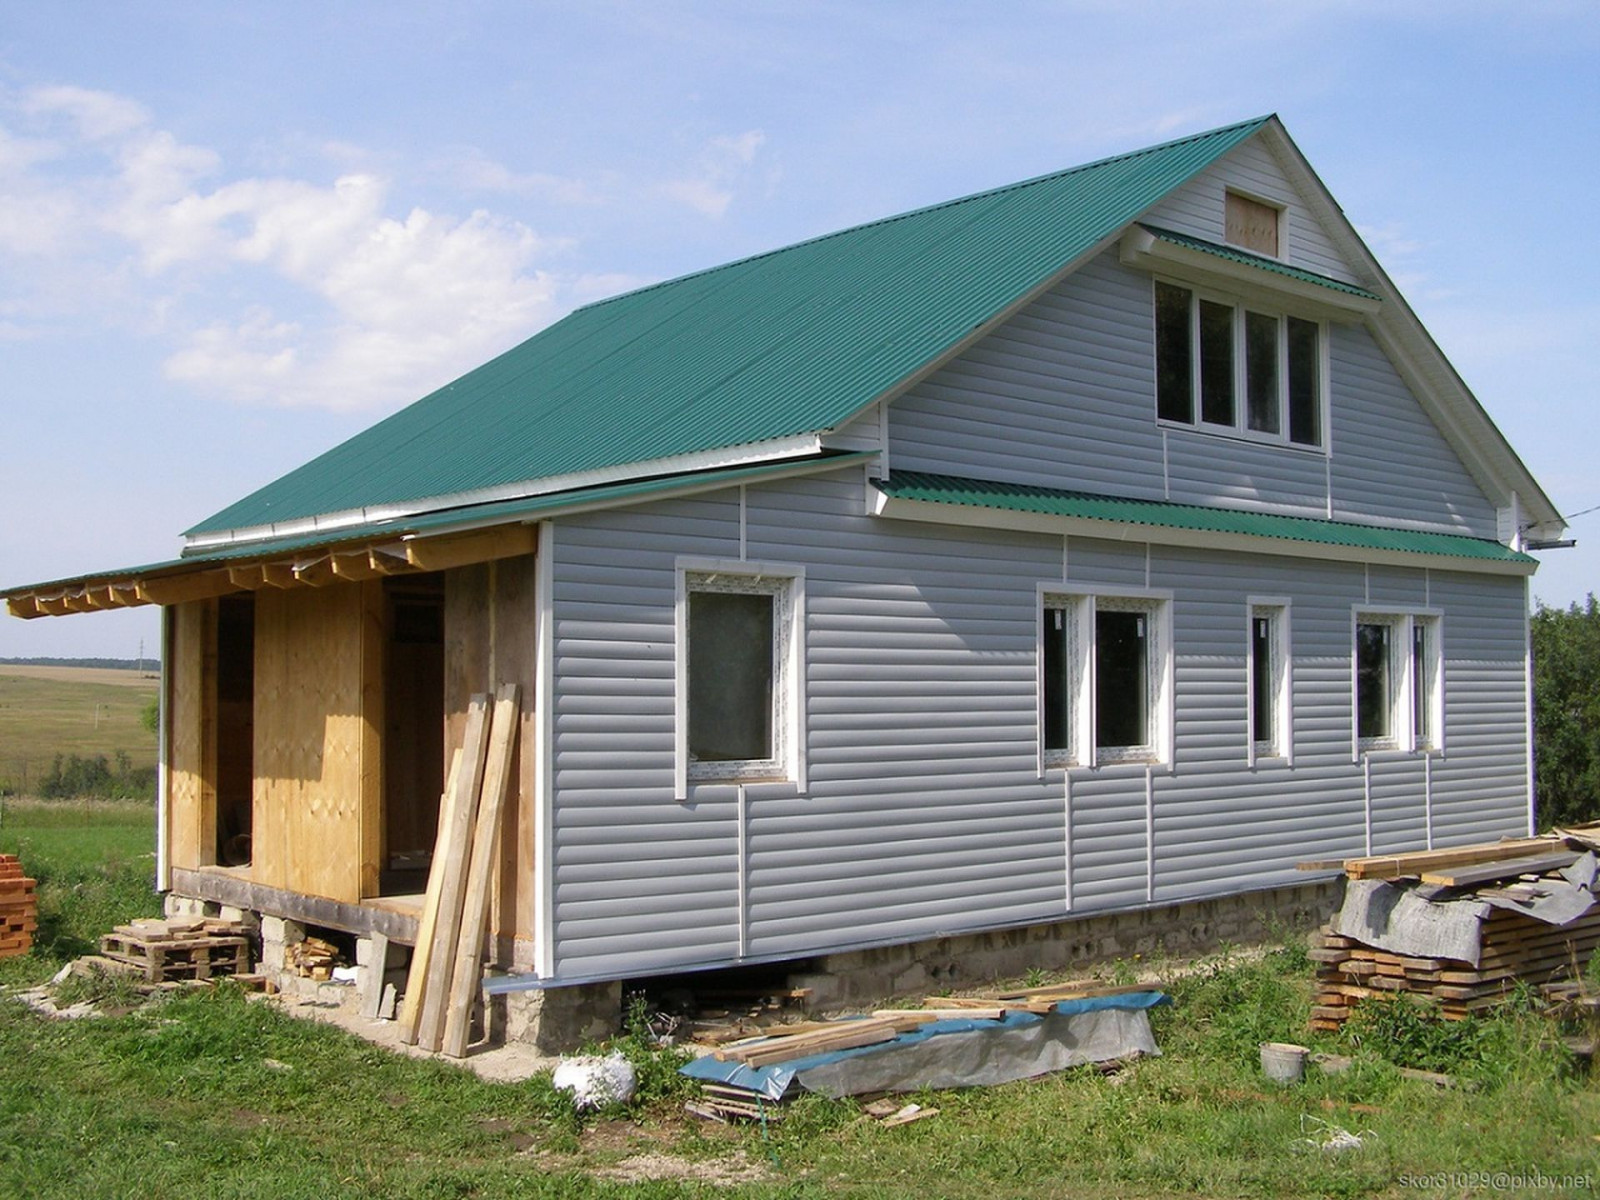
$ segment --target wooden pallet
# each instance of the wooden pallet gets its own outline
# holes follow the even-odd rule
[[[128,927],[119,927],[117,932],[101,936],[100,947],[103,957],[138,968],[149,983],[183,979],[206,980],[222,975],[248,974],[250,970],[250,943],[247,937],[214,935],[151,938],[141,937],[125,931]]]

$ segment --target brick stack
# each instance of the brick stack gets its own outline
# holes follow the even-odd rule
[[[0,854],[0,959],[26,954],[31,948],[33,935],[37,927],[36,880],[24,877],[22,866],[18,857]]]

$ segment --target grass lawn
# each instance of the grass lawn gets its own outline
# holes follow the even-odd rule
[[[1163,1054],[1108,1077],[1084,1069],[1008,1086],[908,1097],[941,1110],[933,1119],[889,1129],[862,1118],[856,1103],[804,1098],[780,1126],[711,1127],[683,1116],[680,1087],[662,1059],[627,1038],[624,1049],[649,1069],[644,1101],[631,1110],[576,1120],[542,1077],[519,1084],[490,1084],[455,1066],[398,1058],[330,1027],[295,1020],[230,988],[182,995],[154,1008],[94,1021],[49,1021],[0,996],[0,1197],[453,1197],[635,1195],[938,1197],[1352,1196],[1560,1194],[1545,1180],[1577,1175],[1600,1187],[1600,1091],[1579,1073],[1545,1021],[1523,1005],[1496,1019],[1442,1027],[1400,1008],[1317,1047],[1357,1056],[1353,1070],[1280,1090],[1262,1081],[1256,1059],[1260,1040],[1305,1040],[1311,966],[1294,947],[1257,959],[1224,960],[1169,987],[1177,1003],[1152,1015]],[[0,823],[0,850],[22,849],[55,921],[33,957],[1,965],[0,982],[35,981],[115,919],[150,911],[148,808],[9,807]],[[1391,1059],[1451,1073],[1468,1086],[1445,1090],[1399,1077]],[[704,1177],[623,1183],[609,1173],[638,1170],[641,1158]],[[1364,1136],[1363,1148],[1334,1154],[1314,1147],[1336,1127]],[[1416,1177],[1456,1172],[1442,1187],[1416,1186]],[[1497,1189],[1493,1172],[1514,1176]]]
[[[138,715],[158,690],[158,680],[129,671],[33,667],[0,664],[0,784],[25,795],[50,769],[55,755],[104,756],[113,763],[118,750],[128,753],[134,768],[151,767],[156,759],[156,738],[141,726]]]

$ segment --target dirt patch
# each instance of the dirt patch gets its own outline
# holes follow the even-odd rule
[[[589,1173],[597,1178],[630,1183],[659,1180],[694,1181],[719,1186],[731,1186],[765,1181],[769,1176],[765,1168],[740,1155],[711,1160],[693,1160],[659,1152],[649,1152],[631,1156],[608,1166],[590,1169]]]

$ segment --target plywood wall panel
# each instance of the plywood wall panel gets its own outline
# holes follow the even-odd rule
[[[381,594],[376,581],[316,589],[259,592],[257,603],[254,856],[251,876],[259,883],[352,902],[377,890],[378,803],[381,796]]]

